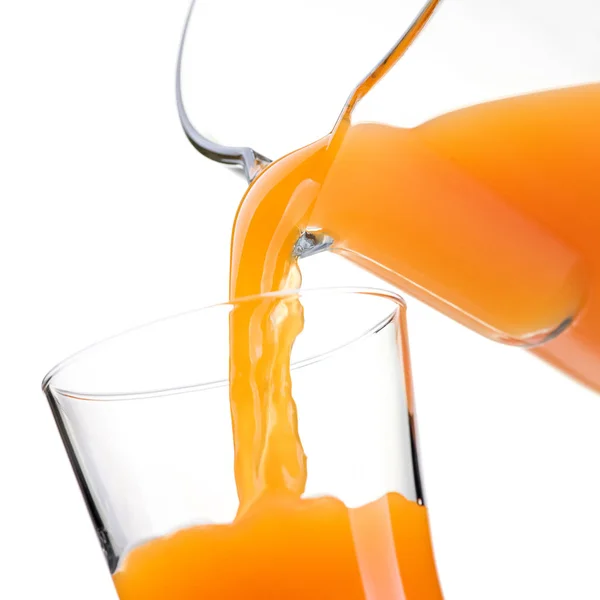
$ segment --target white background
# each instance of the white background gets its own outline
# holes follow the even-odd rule
[[[35,0],[27,3],[5,2],[0,7],[0,381],[0,599],[110,600],[116,597],[91,526],[40,389],[41,378],[54,363],[86,344],[135,324],[225,298],[227,286],[229,229],[244,186],[242,179],[198,156],[181,134],[174,105],[174,63],[187,0],[108,0],[97,2]],[[522,352],[489,343],[409,300],[409,317],[424,466],[435,548],[447,600],[598,599],[600,595],[597,573],[600,556],[600,489],[597,482],[600,453],[600,400]],[[311,284],[358,284],[370,281],[353,269],[324,263],[321,269],[310,268],[307,278]]]

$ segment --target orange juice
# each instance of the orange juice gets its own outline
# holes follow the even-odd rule
[[[600,83],[506,99],[450,113],[411,130],[368,124],[341,127],[335,137],[328,136],[273,163],[252,183],[238,211],[231,244],[231,298],[300,286],[301,278],[293,248],[302,232],[315,227],[333,237],[335,250],[489,337],[524,344],[555,338],[534,351],[586,383],[600,388],[600,172],[597,161],[600,132]],[[234,524],[193,528],[150,543],[132,552],[114,579],[122,599],[277,598],[359,598],[425,600],[442,598],[430,545],[426,509],[393,493],[360,509],[348,509],[335,499],[302,500],[307,471],[292,393],[289,360],[294,339],[302,329],[302,311],[297,299],[266,302],[263,311],[236,312],[231,321],[231,402],[239,512]]]
[[[521,345],[547,341],[534,351],[585,383],[600,389],[600,171],[597,161],[600,133],[600,83],[495,101],[447,114],[411,130],[374,124],[344,125],[336,132],[271,164],[252,184],[238,210],[231,244],[231,298],[300,286],[301,278],[293,247],[303,231],[317,227],[334,239],[333,249],[485,335]],[[234,524],[193,528],[147,544],[131,553],[114,579],[122,599],[193,600],[201,598],[351,598],[423,600],[441,599],[429,538],[426,509],[393,493],[360,509],[348,509],[335,499],[303,500],[307,469],[292,392],[289,361],[292,344],[302,329],[302,311],[297,299],[266,303],[263,312],[236,313],[231,322],[231,405],[235,454],[235,469],[240,508]],[[386,507],[383,521],[374,519]]]
[[[432,0],[395,48],[354,92],[332,134],[271,164],[251,185],[239,207],[232,236],[230,298],[300,287],[301,277],[295,250],[298,239],[306,230],[319,229],[333,240],[332,249],[492,339],[528,346],[544,344],[534,351],[583,382],[600,389],[600,171],[597,158],[600,135],[600,84],[554,90],[491,102],[452,112],[410,130],[375,124],[351,125],[352,108],[406,51],[440,2]],[[363,507],[348,508],[335,498],[305,499],[303,495],[309,468],[299,433],[290,372],[291,349],[304,324],[300,300],[290,297],[232,313],[230,325],[230,395],[235,475],[239,501],[238,515],[232,524],[197,526],[145,544],[127,554],[114,578],[121,600],[279,599],[441,600],[425,507],[392,492]]]
[[[340,501],[330,498],[299,500],[289,497],[271,497],[256,505],[231,525],[203,526],[184,530],[142,546],[130,553],[123,569],[117,572],[114,579],[120,598],[126,600],[210,600],[233,599],[263,600],[269,598],[280,600],[406,600],[435,600],[441,597],[431,553],[425,509],[393,493],[371,504],[357,509],[347,509]]]

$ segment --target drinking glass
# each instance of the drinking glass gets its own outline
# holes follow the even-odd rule
[[[441,598],[431,549],[419,459],[404,303],[399,296],[375,289],[329,289],[280,292],[245,298],[160,320],[95,344],[60,363],[44,378],[43,387],[121,599],[274,598],[338,598],[341,590],[352,590],[344,598],[423,600]],[[267,506],[262,516],[238,518],[229,382],[231,319],[241,312],[245,318],[262,315],[275,304],[301,306],[305,326],[295,341],[290,361],[292,390],[297,412],[299,436],[308,460],[306,489],[295,507]],[[268,523],[261,536],[253,535],[250,526],[262,518]]]

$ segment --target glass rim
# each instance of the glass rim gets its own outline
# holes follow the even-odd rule
[[[89,351],[104,344],[144,329],[166,322],[224,307],[235,307],[253,303],[263,299],[311,296],[323,294],[371,296],[389,300],[402,310],[406,310],[406,303],[402,296],[393,291],[373,287],[323,287],[290,289],[246,296],[204,306],[159,318],[127,329],[99,340],[82,348],[59,362],[44,376],[41,386],[44,393],[49,394],[51,390],[61,394],[84,400],[111,401],[121,401],[179,394],[228,385],[229,379],[222,379],[185,386],[176,386],[167,389],[122,393],[89,394],[51,387],[52,380],[65,369]],[[388,324],[395,311],[393,311],[360,334],[342,345],[290,364],[290,370],[294,370],[321,360],[349,345],[367,337],[380,330]]]

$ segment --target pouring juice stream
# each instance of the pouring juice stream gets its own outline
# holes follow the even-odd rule
[[[235,310],[230,319],[230,396],[235,458],[235,475],[240,503],[237,519],[231,526],[196,527],[146,544],[130,552],[113,579],[122,600],[144,597],[148,600],[216,598],[223,599],[260,599],[271,597],[290,599],[357,600],[438,600],[442,598],[435,567],[425,507],[392,492],[363,507],[348,509],[337,498],[303,499],[308,466],[300,438],[291,384],[290,355],[294,340],[303,328],[302,305],[293,298],[262,303],[260,309]],[[322,182],[336,154],[322,152],[319,142],[270,167],[248,191],[236,217],[231,249],[230,298],[300,287],[301,277],[294,249],[299,236],[308,226]],[[410,43],[430,14],[424,12],[395,50],[396,59]]]
[[[287,599],[358,600],[366,599],[437,600],[442,598],[435,567],[425,507],[392,492],[363,507],[349,509],[335,498],[302,499],[310,462],[306,458],[298,431],[296,410],[291,388],[290,357],[293,342],[302,329],[303,319],[301,302],[292,296],[236,309],[230,319],[230,393],[235,455],[235,474],[240,506],[235,522],[228,526],[201,526],[147,544],[131,552],[114,579],[121,598],[197,600],[202,597],[225,599],[278,597]],[[300,273],[294,247],[313,209],[317,188],[306,176],[324,166],[311,158],[311,147],[292,156],[297,168],[288,173],[288,163],[274,164],[250,189],[236,217],[231,254],[231,298],[300,286]]]

